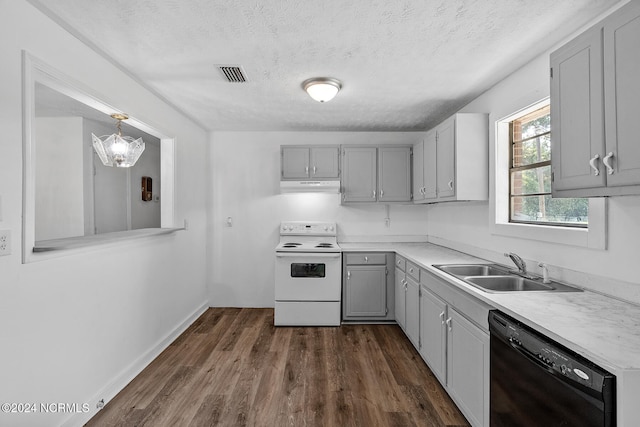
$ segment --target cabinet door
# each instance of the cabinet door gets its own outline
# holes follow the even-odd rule
[[[447,314],[447,304],[424,287],[421,287],[420,306],[420,354],[442,384],[446,384],[446,334],[445,321]]]
[[[411,147],[402,146],[404,147],[380,147],[378,150],[378,200],[382,202],[394,202],[411,201]]]
[[[461,315],[454,309],[449,306],[447,354],[447,385],[454,400],[464,414],[474,426],[488,425],[489,393],[489,335],[484,332]]]
[[[437,195],[438,199],[455,198],[455,118],[454,116],[436,128],[437,134],[436,152],[437,164],[436,172],[437,178],[436,177]]]
[[[551,135],[552,191],[601,187],[606,184],[606,173],[602,162],[604,155],[604,131],[602,56],[602,32],[599,26],[580,36],[551,55]]]
[[[413,146],[413,198],[414,203],[419,203],[423,202],[424,198],[424,166],[423,164],[424,160],[424,141],[421,142]]]
[[[362,265],[358,266],[347,266],[345,301],[345,317],[385,317],[387,313],[386,298],[386,265],[375,265],[369,266]]]
[[[606,150],[602,155],[610,156],[607,160],[613,168],[607,176],[607,186],[610,187],[640,184],[640,133],[637,125],[640,108],[640,50],[638,46],[640,39],[640,5],[631,4],[605,21],[604,30],[604,63]]]
[[[375,202],[377,199],[377,175],[376,171],[377,165],[377,149],[374,147],[345,147],[343,150],[343,156],[342,160],[343,164],[342,170],[343,202]]]
[[[303,147],[285,147],[287,146],[281,148],[282,178],[287,179],[304,179],[309,177],[309,148]]]
[[[424,168],[423,175],[424,194],[423,196],[425,200],[434,200],[437,196],[437,147],[436,138],[437,132],[434,130],[427,134],[424,141],[423,160],[423,164]]]
[[[396,321],[401,328],[405,331],[405,306],[406,302],[405,279],[405,274],[401,269],[396,268],[395,273],[395,292],[394,296],[395,302],[394,301],[395,317]]]
[[[330,178],[339,179],[339,147],[335,146],[329,147],[312,147],[310,151],[310,178],[326,179]]]
[[[419,318],[420,314],[419,305],[419,290],[420,288],[418,283],[407,275],[405,281],[406,281],[405,310],[405,333],[417,349],[419,349]]]

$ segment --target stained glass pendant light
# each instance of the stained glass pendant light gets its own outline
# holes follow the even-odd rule
[[[145,149],[145,145],[142,138],[135,139],[128,136],[122,136],[121,125],[122,121],[129,118],[126,114],[115,113],[110,116],[117,120],[117,134],[107,135],[98,137],[92,133],[93,146],[100,159],[105,166],[118,167],[130,167],[135,164]]]

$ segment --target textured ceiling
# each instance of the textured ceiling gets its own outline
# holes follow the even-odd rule
[[[609,0],[322,0],[29,0],[35,5],[117,62],[134,76],[206,128],[212,130],[422,130],[436,124],[475,97],[618,2]],[[318,76],[334,77],[343,81],[343,88],[334,100],[323,105],[310,99],[300,86],[305,79]],[[248,83],[227,83],[216,65],[242,65],[248,79]]]

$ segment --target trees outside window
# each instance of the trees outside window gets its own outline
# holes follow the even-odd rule
[[[560,199],[551,197],[551,125],[549,104],[539,109],[517,118],[509,123],[510,137],[510,222],[578,227],[588,227],[588,198],[564,198]]]

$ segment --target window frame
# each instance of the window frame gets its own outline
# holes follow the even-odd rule
[[[587,228],[556,226],[509,222],[509,176],[510,155],[508,147],[510,143],[509,132],[509,122],[516,118],[540,108],[551,101],[548,96],[526,107],[510,112],[504,111],[502,117],[497,114],[491,114],[491,121],[495,124],[489,130],[494,134],[490,136],[493,143],[490,148],[491,175],[490,180],[490,199],[489,208],[491,233],[495,235],[530,240],[596,249],[607,249],[607,198],[589,198],[589,224]]]
[[[551,190],[547,192],[541,192],[522,194],[516,194],[514,190],[514,173],[549,167],[547,168],[552,169],[552,164],[550,152],[549,159],[523,165],[515,166],[515,147],[517,143],[522,143],[546,136],[551,134],[551,129],[528,137],[517,140],[515,138],[516,122],[525,123],[547,116],[551,116],[550,104],[541,103],[540,108],[538,108],[513,118],[509,123],[509,223],[540,225],[559,227],[588,228],[588,223],[576,223],[557,221],[537,221],[533,219],[529,220],[514,219],[514,198],[518,197],[551,196],[552,194]]]
[[[102,101],[95,91],[54,68],[23,49],[22,53],[23,127],[23,171],[22,264],[47,260],[71,254],[80,254],[93,247],[108,247],[112,244],[119,244],[124,241],[159,235],[169,234],[186,228],[186,220],[185,227],[175,226],[175,209],[176,139],[164,132],[133,118],[129,120],[129,124],[155,137],[160,139],[161,199],[161,227],[65,238],[46,241],[39,246],[35,236],[35,179],[36,169],[35,152],[37,143],[33,133],[35,118],[35,84],[40,83],[106,114],[119,110]]]

